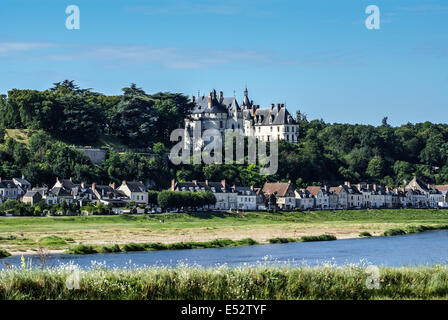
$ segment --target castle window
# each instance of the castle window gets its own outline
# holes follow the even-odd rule
[[[271,133],[273,129],[271,125],[270,129]]]
[[[220,121],[220,128],[223,128],[223,121]]]

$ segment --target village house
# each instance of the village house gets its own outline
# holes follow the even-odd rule
[[[336,209],[338,204],[338,197],[332,190],[331,192],[329,187],[325,185],[326,186],[309,186],[305,189],[311,194],[314,196],[315,200],[315,207],[318,209]]]
[[[122,181],[122,183],[118,188],[118,190],[124,193],[130,200],[135,202],[139,204],[148,204],[148,193],[145,186],[143,182],[129,181]]]
[[[2,180],[0,177],[0,203],[6,200],[11,199],[18,199],[20,191],[21,190],[19,186],[15,184],[13,180]]]
[[[21,178],[13,178],[12,181],[18,186],[19,196],[21,196],[25,194],[28,190],[31,190],[31,183],[25,179],[23,175],[22,176]]]
[[[233,190],[237,193],[237,208],[241,210],[259,210],[257,203],[257,194],[253,187],[245,187],[233,186]]]
[[[129,198],[121,191],[115,189],[115,184],[107,185],[97,185],[96,183],[92,183],[91,188],[94,194],[99,201],[100,202],[105,205],[110,205],[113,207],[124,207],[129,202]]]
[[[38,202],[42,200],[42,196],[40,192],[36,190],[28,190],[23,196],[21,201],[25,203],[27,203],[33,205],[37,204]]]
[[[414,177],[408,184],[405,188],[408,192],[408,202],[412,204],[412,207],[418,207],[416,208],[427,207],[436,208],[443,204],[444,200],[444,196],[442,192],[428,184],[423,183],[420,179]]]
[[[299,189],[301,190],[295,190],[295,198],[296,200],[295,207],[300,209],[302,210],[306,210],[311,209],[315,207],[315,198],[308,190],[304,189]]]
[[[272,195],[274,195],[276,199],[276,203],[279,208],[283,210],[293,210],[296,206],[295,193],[292,185],[290,181],[286,183],[276,182],[272,183],[272,182],[265,183],[265,184],[262,190],[266,198],[268,198]]]

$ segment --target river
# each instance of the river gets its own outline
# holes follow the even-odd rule
[[[376,265],[393,266],[448,264],[448,230],[441,230],[407,235],[388,237],[377,237],[357,239],[351,239],[323,242],[302,242],[282,244],[272,244],[238,247],[203,249],[158,251],[84,255],[53,255],[49,263],[56,266],[73,262],[82,268],[91,266],[92,262],[103,263],[109,267],[138,267],[159,265],[170,266],[175,266],[179,264],[193,264],[208,267],[225,264],[229,266],[248,265],[263,263],[285,263],[297,265],[304,264],[314,266],[330,262],[337,265],[367,263]],[[0,269],[5,267],[4,263],[20,266],[20,256],[14,256],[0,260]],[[37,257],[28,255],[26,259],[32,259],[34,265],[39,264]]]

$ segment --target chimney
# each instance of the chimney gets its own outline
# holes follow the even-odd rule
[[[123,180],[122,183],[122,185],[126,185],[126,180]]]
[[[206,178],[205,183],[208,187],[208,180]]]
[[[281,108],[284,108],[285,105],[283,104],[281,104]]]
[[[219,102],[222,103],[224,98],[223,95],[223,91],[220,91],[219,94]]]
[[[83,181],[81,181],[80,186],[81,184],[81,188],[85,188],[85,182]]]
[[[91,186],[91,188],[94,192],[95,191],[96,183],[93,182]]]
[[[69,180],[72,181],[72,177],[70,177]]]
[[[211,108],[212,106],[212,92],[210,92],[208,98],[208,108]]]
[[[276,105],[272,103],[270,108],[271,112],[274,108],[275,106]]]
[[[226,187],[226,180],[224,179],[222,181],[221,179],[221,184],[225,189]]]
[[[345,183],[344,184],[349,187],[350,187],[350,181],[345,181]]]
[[[195,184],[197,184],[197,180],[193,180],[191,181]]]
[[[1,176],[0,178],[0,184],[2,181]]]
[[[254,186],[252,184],[250,187],[251,190],[254,190]]]
[[[57,176],[56,178],[56,182],[59,182],[59,178]],[[0,177],[0,181],[1,183],[1,179]]]
[[[115,189],[115,182],[113,182],[108,185],[113,189]]]
[[[194,103],[195,102],[195,98],[194,94],[191,98],[191,102]]]
[[[291,180],[288,180],[288,184],[291,184]]]
[[[171,182],[171,191],[174,191],[175,185],[175,179],[172,179]]]
[[[25,179],[24,175],[22,173],[22,179]]]
[[[277,111],[280,111],[281,108],[281,104],[277,104]]]
[[[377,191],[377,184],[373,184],[373,190],[376,191]]]

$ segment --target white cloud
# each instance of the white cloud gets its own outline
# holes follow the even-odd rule
[[[15,54],[20,52],[24,52],[36,50],[51,47],[52,45],[53,44],[42,42],[0,42],[0,55],[4,55]]]

